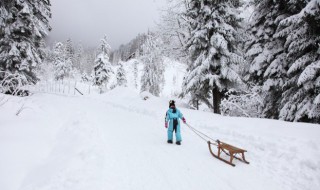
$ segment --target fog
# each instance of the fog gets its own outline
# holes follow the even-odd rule
[[[51,6],[52,16],[51,22],[52,30],[49,34],[48,42],[50,46],[53,42],[60,41],[65,41],[70,37],[75,44],[80,42],[85,46],[94,47],[98,46],[101,38],[106,34],[113,49],[115,49],[121,44],[127,43],[139,33],[145,32],[155,27],[155,23],[159,20],[160,10],[165,4],[166,0],[51,0],[52,8]]]

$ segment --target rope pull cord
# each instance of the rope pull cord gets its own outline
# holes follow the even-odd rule
[[[188,127],[193,132],[202,139],[206,142],[210,142],[212,144],[216,146],[218,146],[218,140],[215,140],[210,137],[202,132],[189,125],[188,123],[185,123]],[[212,142],[210,141],[211,139],[212,141]]]

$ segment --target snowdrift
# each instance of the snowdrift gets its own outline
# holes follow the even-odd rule
[[[243,164],[235,160],[236,168],[232,167],[214,158],[210,154],[206,143],[186,127],[182,125],[182,146],[170,145],[166,143],[166,130],[164,126],[164,119],[169,99],[150,96],[146,101],[136,90],[129,88],[117,88],[102,95],[94,94],[82,96],[65,96],[42,93],[37,93],[29,97],[21,98],[8,96],[4,96],[0,109],[0,189],[11,190],[27,190],[44,189],[48,190],[127,189],[217,189],[232,190],[236,189],[297,190],[316,190],[320,188],[320,151],[319,125],[285,122],[272,120],[225,117],[206,112],[191,110],[183,106],[179,107],[190,125],[214,138],[239,146],[248,150],[246,157],[250,165]]]

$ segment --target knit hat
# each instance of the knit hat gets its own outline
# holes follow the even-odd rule
[[[169,109],[171,106],[175,106],[175,101],[174,100],[170,100],[169,103]]]

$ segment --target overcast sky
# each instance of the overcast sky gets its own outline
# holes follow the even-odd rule
[[[52,8],[51,6],[52,16],[51,22],[52,30],[49,35],[49,42],[60,41],[66,41],[66,39],[70,37],[74,43],[81,41],[83,45],[94,47],[98,46],[102,37],[106,34],[108,36],[112,49],[116,49],[120,44],[125,44],[135,37],[139,33],[147,32],[148,28],[154,28],[155,24],[159,18],[159,11],[165,4],[166,0],[51,0]]]

